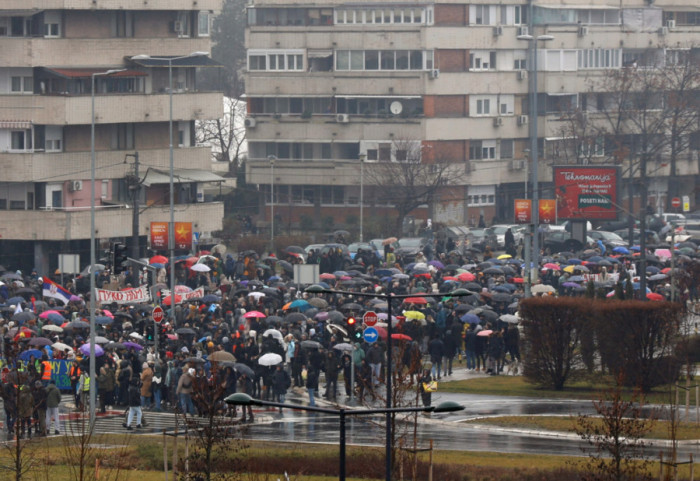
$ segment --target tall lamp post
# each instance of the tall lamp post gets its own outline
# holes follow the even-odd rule
[[[95,417],[96,388],[95,336],[96,338],[95,311],[96,306],[95,299],[95,266],[96,262],[95,235],[95,197],[96,191],[95,187],[96,167],[95,138],[95,80],[97,76],[106,76],[126,70],[124,69],[113,69],[102,72],[91,73],[91,185],[90,218],[90,302],[89,306],[90,312],[89,322],[90,326],[90,346],[89,373],[90,377],[89,404],[89,422],[91,429],[94,427]]]
[[[363,242],[363,233],[364,215],[363,213],[364,209],[364,165],[366,158],[366,154],[360,154],[359,158],[360,164],[360,229],[359,242]]]
[[[337,294],[382,299],[387,303],[387,346],[386,383],[386,408],[380,412],[386,413],[386,446],[385,444],[386,481],[391,481],[392,449],[392,435],[391,416],[394,412],[392,393],[392,375],[393,371],[392,364],[392,304],[394,299],[404,299],[416,296],[413,294],[394,294],[390,292],[383,294],[327,289],[319,285],[312,285],[305,289],[305,292],[311,294]],[[457,289],[445,295],[452,297],[460,297],[478,294],[464,289]]]
[[[464,406],[450,401],[441,403],[437,406],[419,407],[405,407],[380,409],[334,409],[311,406],[305,406],[294,404],[289,404],[266,401],[255,399],[244,393],[235,393],[226,398],[225,402],[231,405],[250,406],[265,406],[282,408],[335,415],[339,416],[339,481],[346,481],[346,416],[352,416],[399,413],[418,412],[428,412],[443,413],[454,412],[464,410]]]
[[[520,35],[516,38],[520,40],[525,40],[530,42],[530,63],[529,68],[530,74],[529,93],[531,122],[530,123],[530,156],[532,164],[531,174],[532,190],[532,219],[534,228],[534,232],[532,244],[532,263],[535,267],[534,269],[530,266],[525,266],[531,271],[530,282],[537,281],[540,257],[539,236],[539,208],[538,135],[538,67],[537,60],[538,42],[543,41],[550,41],[555,38],[550,35],[541,35],[537,36],[529,35]],[[532,18],[532,11],[530,11],[530,18]]]
[[[271,188],[270,199],[270,254],[274,253],[274,188],[274,166],[277,159],[276,155],[269,155],[268,159],[270,166],[270,184]]]
[[[169,102],[169,205],[170,216],[168,241],[169,253],[170,279],[170,287],[171,291],[170,296],[171,301],[170,306],[170,319],[174,320],[175,288],[175,263],[174,261],[175,243],[174,195],[174,145],[173,122],[173,61],[194,57],[208,56],[208,52],[194,52],[188,55],[171,57],[154,57],[144,54],[131,57],[131,60],[151,60],[167,62],[168,68]]]

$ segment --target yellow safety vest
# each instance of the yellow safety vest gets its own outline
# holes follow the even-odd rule
[[[83,391],[89,391],[90,389],[90,378],[89,376],[85,376],[84,380]]]

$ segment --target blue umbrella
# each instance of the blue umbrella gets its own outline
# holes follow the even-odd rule
[[[213,294],[207,294],[202,298],[202,302],[207,303],[215,303],[219,301],[219,297]]]
[[[24,361],[29,361],[31,356],[34,356],[35,359],[39,359],[41,358],[43,353],[40,351],[36,349],[32,349],[24,351],[17,357],[21,360]]]
[[[636,245],[633,246],[629,249],[636,252],[640,251],[640,246]]]
[[[619,264],[620,262],[617,258],[611,257],[607,257],[604,259],[614,264]]]
[[[590,262],[596,262],[596,263],[604,259],[600,256],[592,256],[588,258],[589,263]]]
[[[480,319],[479,317],[474,314],[467,313],[460,317],[460,321],[464,323],[475,324],[479,324],[481,320]]]
[[[630,252],[627,248],[622,246],[618,246],[618,247],[613,248],[613,252],[626,255],[630,254]]]
[[[296,308],[302,310],[304,310],[310,307],[309,303],[306,300],[302,299],[298,299],[294,301],[289,305],[289,308]]]
[[[14,305],[19,304],[26,301],[25,299],[19,296],[18,296],[10,298],[5,303],[9,305],[16,304]]]
[[[59,314],[53,313],[52,313],[48,315],[47,319],[51,322],[59,325],[66,321],[64,317]]]
[[[151,266],[151,267],[160,269],[165,267],[165,264],[159,263],[154,263],[149,265]]]
[[[569,281],[574,282],[581,282],[585,281],[585,278],[582,276],[571,276],[569,279]]]
[[[94,319],[96,323],[102,325],[109,325],[113,323],[114,321],[113,319],[107,316],[98,316]]]
[[[375,275],[381,278],[382,277],[390,277],[395,272],[393,272],[389,269],[377,269],[379,270],[374,271]]]
[[[329,289],[330,287],[331,286],[327,283],[322,281],[317,284],[325,289]]]
[[[495,292],[502,292],[509,293],[511,292],[509,288],[503,285],[499,285],[493,288],[494,293]]]
[[[657,274],[662,270],[655,266],[649,266],[647,267],[646,268],[646,272],[649,273],[653,274]]]
[[[567,260],[567,263],[571,265],[578,265],[582,264],[582,260],[575,258],[571,258]]]

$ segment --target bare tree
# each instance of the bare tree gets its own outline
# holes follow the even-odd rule
[[[229,171],[235,178],[242,162],[246,147],[246,135],[244,123],[246,112],[246,105],[245,101],[229,97],[224,97],[224,115],[222,119],[199,121],[197,125],[196,133],[197,143],[207,143],[211,144],[213,152],[218,161],[227,162],[230,166]]]
[[[379,149],[372,155],[368,154],[365,170],[366,183],[372,186],[377,195],[377,201],[395,206],[397,213],[394,232],[400,232],[405,217],[418,207],[426,204],[430,206],[439,190],[449,185],[460,185],[464,178],[464,169],[449,160],[434,155],[433,151],[418,140],[408,139],[396,139],[391,144],[391,148]]]

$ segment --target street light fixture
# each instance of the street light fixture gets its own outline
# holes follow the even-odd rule
[[[224,399],[227,404],[241,406],[262,406],[282,408],[335,415],[339,416],[339,481],[346,481],[346,416],[353,416],[383,414],[401,413],[416,412],[425,412],[444,413],[460,411],[465,409],[464,406],[452,401],[442,403],[437,406],[417,407],[409,407],[366,409],[347,409],[342,407],[337,409],[272,402],[255,399],[244,393],[235,393]],[[391,479],[391,472],[387,470],[387,480]]]
[[[413,294],[394,294],[390,292],[385,294],[377,293],[348,291],[327,289],[317,284],[306,287],[305,292],[311,294],[335,294],[382,299],[387,303],[387,345],[386,382],[386,408],[380,412],[386,413],[386,435],[385,458],[386,465],[385,469],[386,473],[386,481],[391,481],[392,440],[391,414],[395,412],[393,407],[392,394],[392,375],[393,371],[392,366],[392,304],[394,299],[404,299],[416,296]],[[465,289],[461,288],[446,294],[446,296],[455,297],[461,297],[476,294]]]
[[[363,229],[364,217],[363,213],[364,207],[364,165],[366,158],[366,154],[360,154],[359,158],[360,166],[360,229],[359,242],[363,242]]]
[[[543,41],[550,41],[555,38],[550,35],[541,35],[537,36],[529,35],[519,35],[516,39],[530,41],[531,53],[529,69],[531,78],[529,86],[530,114],[533,119],[529,122],[530,128],[530,157],[532,164],[531,174],[532,190],[532,219],[534,227],[534,232],[532,246],[532,263],[535,266],[533,270],[532,265],[526,265],[526,269],[529,269],[530,274],[528,277],[531,282],[536,282],[538,274],[540,257],[539,236],[539,188],[538,181],[539,177],[538,168],[538,91],[538,69],[537,58],[538,42]]]
[[[270,183],[271,187],[270,202],[270,254],[274,253],[274,168],[275,162],[278,158],[274,155],[269,155],[268,160],[270,164]]]
[[[172,73],[173,61],[189,58],[207,56],[209,52],[204,52],[198,51],[184,56],[168,57],[155,57],[144,54],[131,57],[131,60],[154,60],[167,62],[168,66],[169,98],[169,201],[170,218],[169,229],[169,238],[168,242],[169,252],[170,280],[170,297],[171,301],[170,306],[170,318],[174,321],[175,287],[175,264],[174,260],[175,242],[174,195],[174,157],[173,124],[173,78]]]
[[[126,70],[127,69],[111,69],[106,71],[93,73],[91,75],[91,188],[90,211],[90,270],[89,274],[90,278],[90,302],[89,306],[90,312],[89,322],[90,326],[90,353],[89,365],[90,385],[89,396],[90,400],[89,417],[89,422],[91,429],[94,425],[95,419],[96,387],[95,339],[96,335],[95,314],[95,266],[96,262],[95,235],[95,181],[96,174],[95,131],[95,78],[98,76],[106,76]]]

